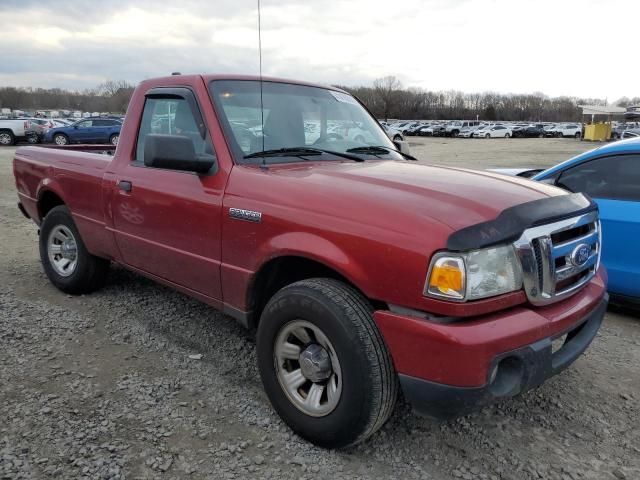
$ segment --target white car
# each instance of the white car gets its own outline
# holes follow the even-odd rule
[[[475,132],[485,127],[485,125],[475,125],[477,126],[466,127],[461,130],[458,134],[459,137],[466,138],[472,138]]]
[[[582,131],[581,125],[577,124],[570,123],[568,124],[562,124],[558,125],[553,129],[553,133],[554,133],[556,137],[571,137],[580,138]]]
[[[462,130],[466,128],[470,128],[478,126],[480,122],[478,121],[454,121],[447,124],[445,130],[445,136],[457,136]]]
[[[388,137],[393,141],[403,141],[404,137],[402,133],[398,130],[393,127],[385,125],[382,125],[383,128]]]
[[[488,127],[475,131],[473,136],[477,138],[510,138],[512,135],[512,130],[502,125],[496,125]]]

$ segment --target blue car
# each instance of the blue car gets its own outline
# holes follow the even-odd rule
[[[587,193],[599,205],[603,240],[602,261],[609,273],[609,291],[613,302],[640,306],[640,137],[627,140],[619,141],[584,153],[553,167],[535,174],[530,179],[555,185],[570,191]]]
[[[73,143],[109,143],[113,145],[117,145],[119,138],[122,124],[120,120],[111,118],[99,118],[87,118],[79,121],[69,126],[48,129],[43,140],[48,143],[54,143],[58,145],[65,145]]]

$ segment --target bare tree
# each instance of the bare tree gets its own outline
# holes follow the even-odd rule
[[[401,82],[394,76],[387,76],[374,80],[373,84],[374,90],[382,103],[383,109],[383,116],[385,120],[389,118],[393,104],[396,99],[401,88]]]

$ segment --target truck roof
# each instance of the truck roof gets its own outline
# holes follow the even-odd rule
[[[207,84],[214,80],[243,80],[258,81],[261,79],[266,82],[271,82],[286,83],[328,89],[349,94],[347,92],[334,86],[318,84],[304,81],[274,77],[252,75],[230,74],[194,74],[184,75],[180,74],[178,75],[172,75],[164,77],[158,77],[142,81],[141,85],[147,84],[156,86],[159,84],[176,85],[180,83],[180,79],[187,79],[192,80],[196,78],[200,78]]]

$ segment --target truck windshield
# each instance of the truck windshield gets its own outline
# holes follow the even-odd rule
[[[230,142],[236,162],[241,163],[269,163],[299,161],[313,148],[318,150],[308,159],[319,160],[343,160],[353,157],[365,159],[372,158],[398,159],[402,158],[377,121],[350,95],[330,89],[269,81],[263,81],[261,102],[260,82],[252,80],[213,80],[210,86],[212,97],[225,133]]]

